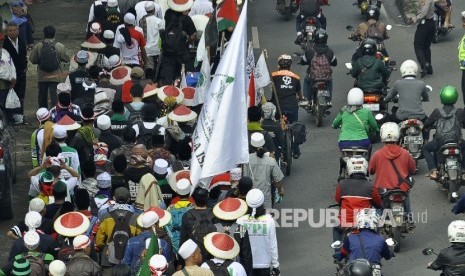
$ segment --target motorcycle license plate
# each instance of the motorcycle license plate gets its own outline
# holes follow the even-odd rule
[[[402,212],[404,211],[404,207],[400,206],[394,206],[393,208],[392,206],[392,211],[396,213],[398,212]]]
[[[363,107],[368,109],[372,111],[378,111],[380,110],[380,106],[377,102],[376,104],[363,104]]]
[[[318,97],[329,97],[329,91],[327,90],[319,90],[317,94]]]
[[[419,136],[407,136],[406,138],[405,136],[406,143],[413,144],[423,144],[423,137]]]
[[[447,169],[456,169],[458,168],[457,163],[456,161],[452,160],[451,161],[447,161],[446,165]]]
[[[373,271],[372,275],[375,276],[382,276],[381,269],[379,268],[373,268]]]

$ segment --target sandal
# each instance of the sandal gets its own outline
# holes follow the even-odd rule
[[[436,180],[438,176],[438,171],[436,170],[431,170],[427,176],[428,177],[433,180]]]

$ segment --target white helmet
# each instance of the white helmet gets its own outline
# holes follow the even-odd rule
[[[382,125],[380,131],[381,141],[384,142],[398,142],[400,134],[398,125],[395,123],[391,122],[387,122]]]
[[[363,91],[359,88],[353,88],[348,92],[347,99],[347,104],[350,105],[363,105],[364,99]]]
[[[275,119],[276,110],[276,106],[274,104],[270,102],[267,102],[262,105],[263,118],[266,119]]]
[[[379,221],[379,216],[376,211],[376,209],[372,209],[366,208],[367,209],[362,209],[357,213],[356,218],[356,223],[358,228],[361,229],[369,229],[374,230],[378,227]]]
[[[353,156],[347,161],[347,165],[348,174],[351,175],[357,173],[363,174],[365,175],[367,174],[368,166],[368,161],[364,158],[360,156]]]
[[[463,220],[456,220],[452,222],[451,222],[448,227],[448,236],[449,242],[454,243],[465,243],[465,221]]]
[[[411,76],[415,76],[416,78],[418,71],[418,66],[416,62],[412,60],[405,60],[400,67],[400,72],[402,77]]]

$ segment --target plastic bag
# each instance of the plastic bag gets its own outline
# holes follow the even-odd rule
[[[7,96],[5,104],[5,108],[8,109],[14,109],[22,107],[19,99],[14,89],[10,89]]]

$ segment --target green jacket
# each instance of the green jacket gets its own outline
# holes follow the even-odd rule
[[[458,47],[458,58],[461,70],[465,70],[465,67],[460,64],[463,61],[465,61],[465,34],[460,41]]]
[[[375,58],[374,56],[364,55],[353,63],[353,67],[350,72],[353,77],[357,79],[357,86],[364,91],[368,89],[381,89],[385,86],[384,82],[388,80],[391,73],[386,67],[382,61]]]
[[[333,128],[342,128],[339,137],[339,141],[357,141],[365,139],[368,139],[368,133],[374,131],[379,131],[377,123],[370,110],[363,108],[356,109],[354,113],[351,109],[350,107],[344,106],[338,114],[334,120],[332,124]],[[355,113],[360,120],[360,122],[354,114]]]

